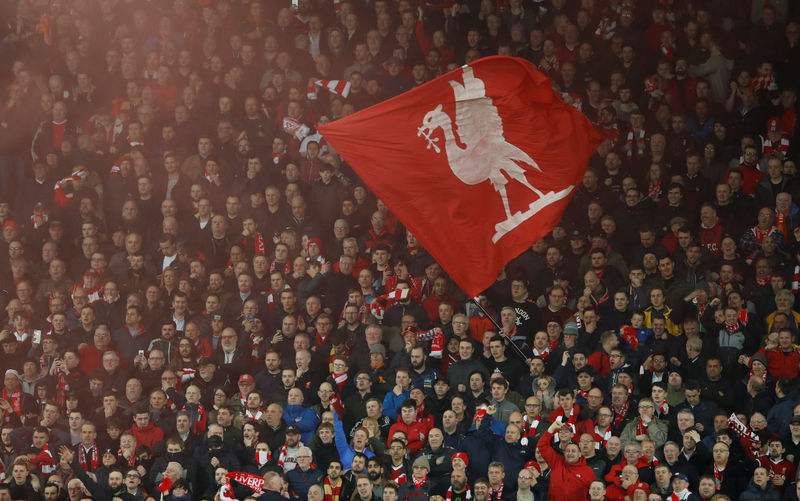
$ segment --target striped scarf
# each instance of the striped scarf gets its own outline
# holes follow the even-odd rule
[[[324,501],[339,501],[342,482],[341,478],[337,479],[337,485],[335,486],[332,485],[327,475],[324,480],[323,486],[324,494]]]

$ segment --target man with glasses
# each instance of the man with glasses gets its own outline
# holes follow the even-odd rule
[[[235,330],[231,328],[225,328],[222,332],[220,346],[213,352],[212,357],[220,372],[226,376],[229,382],[237,381],[242,374],[249,374],[251,367],[251,358],[245,350],[239,348],[238,343],[238,337]]]
[[[522,436],[526,443],[524,445],[537,443],[542,434],[545,432],[549,424],[547,420],[542,418],[541,412],[542,408],[540,397],[535,396],[530,396],[525,400],[523,417],[524,427]]]
[[[638,389],[642,395],[650,395],[653,383],[660,382],[666,383],[668,379],[667,366],[667,356],[662,353],[653,353],[646,358],[642,365],[644,372],[639,378]]]
[[[94,371],[102,368],[102,362],[103,354],[107,352],[110,348],[111,342],[111,335],[110,330],[105,324],[97,326],[93,335],[93,343],[85,346],[79,350],[80,360],[80,370],[85,374],[90,374]]]
[[[668,424],[654,416],[655,410],[654,402],[649,398],[645,397],[640,400],[638,404],[638,409],[639,417],[631,421],[623,428],[620,439],[624,447],[632,443],[636,442],[640,444],[644,440],[649,438],[654,442],[657,448],[662,446],[666,442],[668,431]]]
[[[322,473],[315,467],[312,467],[312,452],[310,448],[304,446],[299,449],[296,458],[297,463],[296,467],[287,473],[290,488],[295,495],[300,499],[307,497],[310,486],[318,483],[322,477]]]

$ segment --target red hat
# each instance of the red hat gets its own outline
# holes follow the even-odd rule
[[[642,490],[649,496],[650,492],[649,485],[643,482],[637,482],[628,487],[627,492],[628,496],[633,497],[634,492],[637,490]]]
[[[8,227],[13,227],[14,229],[18,229],[18,225],[12,220],[9,219],[4,222],[2,229],[4,230]]]
[[[541,475],[541,467],[538,462],[534,461],[535,460],[531,460],[527,462],[526,462],[524,466],[525,470],[531,468],[536,469]]]
[[[468,466],[469,462],[467,454],[463,452],[457,452],[453,454],[451,458],[451,463],[453,459],[458,458],[464,461],[465,465]]]
[[[254,383],[254,379],[252,375],[248,374],[243,374],[239,377],[238,382],[240,383],[245,382]]]
[[[767,122],[767,131],[770,132],[777,132],[779,129],[779,123],[778,118],[774,117],[771,117]]]
[[[321,253],[322,249],[322,243],[321,239],[315,237],[309,239],[308,242],[309,245],[313,243],[316,244]]]
[[[98,277],[100,276],[100,272],[96,269],[90,267],[85,271],[84,276],[89,276]]]

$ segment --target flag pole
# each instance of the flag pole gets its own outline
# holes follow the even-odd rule
[[[490,315],[486,309],[482,306],[477,298],[473,297],[471,300],[478,308],[493,324],[497,329],[499,334],[503,331],[502,327],[494,317]],[[501,336],[508,340],[511,346],[513,346],[517,353],[526,361],[532,357],[527,356],[511,338],[507,336],[502,336],[502,333]]]

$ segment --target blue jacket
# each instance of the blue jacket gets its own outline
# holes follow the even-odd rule
[[[352,461],[354,457],[355,452],[348,442],[343,427],[342,423],[337,413],[333,412],[334,417],[335,441],[336,447],[344,470],[350,469],[352,465]],[[373,452],[365,448],[364,453],[368,458],[374,457],[375,456]]]
[[[286,474],[288,479],[291,492],[295,498],[302,501],[306,500],[308,491],[312,485],[317,483],[325,475],[316,468],[310,468],[304,472],[297,466]]]
[[[398,397],[392,390],[386,394],[383,404],[383,415],[389,417],[393,423],[397,419],[400,407],[403,401],[404,401],[410,397],[410,390],[405,390]]]
[[[293,424],[299,427],[301,431],[301,438],[304,445],[308,441],[315,431],[319,422],[319,418],[312,409],[301,405],[288,405],[283,413],[283,417],[287,424]]]

